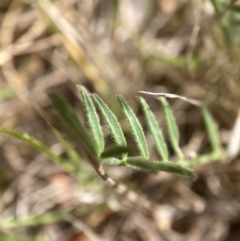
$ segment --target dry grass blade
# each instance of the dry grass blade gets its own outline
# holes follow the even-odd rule
[[[92,41],[88,38],[86,40],[86,35],[84,36],[80,34],[60,12],[54,4],[47,0],[38,0],[37,2],[40,8],[44,14],[50,21],[62,34],[62,40],[66,48],[73,59],[92,83],[100,94],[108,99],[109,99],[109,103],[117,103],[108,84],[103,77],[103,73],[100,72],[101,68],[97,68],[97,63],[103,63],[104,61],[99,54],[95,54],[98,52],[95,48]],[[101,61],[98,60],[101,59]]]
[[[203,105],[200,101],[194,99],[179,95],[168,93],[158,93],[143,91],[138,91],[139,93],[149,95],[155,97],[159,97],[163,96],[169,98],[175,98],[180,99],[191,104],[199,107]]]
[[[52,48],[52,47],[57,46],[60,44],[60,39],[58,34],[36,41],[36,42],[31,41],[22,43],[18,43],[18,42],[12,45],[8,46],[3,50],[0,53],[0,65],[2,65],[6,63],[7,61],[11,60],[14,56],[19,55],[33,53],[37,53],[37,52]]]

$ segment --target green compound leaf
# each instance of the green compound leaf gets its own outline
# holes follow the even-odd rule
[[[193,178],[195,178],[197,175],[195,171],[189,168],[185,167],[182,166],[176,163],[170,162],[164,162],[154,161],[150,161],[144,158],[140,157],[131,157],[133,158],[128,158],[126,161],[127,165],[131,165],[129,166],[134,167],[151,171],[162,171],[170,173],[176,174]]]
[[[123,112],[128,122],[132,133],[135,141],[140,152],[141,156],[142,156],[147,159],[149,158],[148,148],[145,136],[142,128],[136,116],[132,110],[129,106],[121,96],[119,96],[117,97],[120,103],[123,110]]]
[[[179,138],[180,140],[179,132],[174,116],[167,101],[164,97],[161,97],[160,100],[163,107],[165,117],[167,125],[168,132],[170,139],[171,144],[176,154],[180,160],[184,159],[183,153],[182,152],[179,146]]]
[[[95,148],[97,155],[100,156],[104,149],[104,139],[101,126],[100,123],[100,121],[95,108],[92,100],[90,97],[90,95],[84,87],[80,86],[78,86],[78,90],[80,91],[82,98],[84,108],[87,119],[88,124],[90,128],[93,144]]]
[[[210,140],[212,148],[214,153],[219,154],[221,153],[221,144],[218,129],[216,124],[211,114],[206,107],[202,107],[201,109],[204,120],[207,130]]]
[[[73,111],[69,106],[65,100],[61,98],[58,94],[54,93],[50,93],[49,96],[52,101],[55,108],[66,123],[66,129],[60,130],[64,132],[67,131],[71,132],[71,135],[77,136],[75,137],[80,141],[81,139],[81,144],[87,147],[88,151],[96,155],[97,154],[95,149],[88,134],[85,129],[85,128],[80,121],[76,115]],[[60,125],[62,123],[56,123],[56,125]],[[64,129],[64,124],[63,127]]]
[[[98,95],[94,94],[93,97],[93,98],[97,105],[104,119],[104,120],[108,127],[113,138],[115,143],[120,146],[126,146],[126,140],[122,131],[121,127],[117,118],[113,112],[110,109]]]
[[[162,132],[159,127],[159,126],[153,113],[150,109],[146,101],[141,97],[139,97],[139,100],[142,107],[147,124],[154,139],[156,146],[156,148],[160,156],[162,157],[163,161],[168,161],[169,156],[167,146],[163,136]]]

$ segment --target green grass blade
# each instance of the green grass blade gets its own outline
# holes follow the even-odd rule
[[[127,165],[133,166],[138,168],[147,170],[152,171],[162,171],[175,174],[189,177],[194,178],[197,176],[196,172],[190,168],[184,167],[176,163],[170,162],[164,162],[154,161],[150,161],[141,157],[131,157],[133,158],[128,158],[126,161]]]
[[[62,214],[55,212],[51,212],[38,216],[29,216],[25,218],[19,219],[0,219],[0,228],[15,228],[23,226],[32,226],[55,223],[58,222],[65,220],[65,218],[66,214]]]
[[[98,95],[94,94],[93,97],[93,98],[97,105],[108,127],[113,138],[115,143],[120,146],[126,146],[126,140],[122,131],[121,127],[117,118],[113,112],[110,109]]]
[[[52,93],[48,94],[52,101],[54,106],[58,112],[65,122],[70,132],[78,137],[78,139],[82,141],[83,145],[85,145],[90,152],[95,154],[96,155],[97,154],[89,136],[84,127],[76,115],[73,111],[69,106],[68,103],[57,94],[52,92]],[[60,130],[64,132],[68,130]]]
[[[63,159],[58,156],[53,152],[46,146],[42,143],[34,138],[26,134],[20,133],[12,130],[1,128],[0,129],[0,133],[2,133],[10,135],[29,144],[36,149],[43,153],[58,164],[62,166],[62,168],[71,173],[74,172],[74,166],[72,165],[64,159]]]
[[[179,147],[179,138],[180,140],[179,132],[174,116],[167,101],[164,97],[161,97],[160,100],[163,107],[165,117],[167,125],[168,132],[170,139],[171,144],[176,154],[181,161],[184,157],[182,152],[180,148]]]
[[[129,106],[121,96],[118,96],[118,99],[120,103],[123,110],[123,112],[128,122],[132,133],[135,141],[140,152],[141,156],[142,156],[147,159],[148,159],[149,156],[147,143],[146,140],[143,130],[140,123],[136,116],[132,110]]]
[[[125,146],[119,146],[115,145],[111,147],[110,147],[105,150],[104,151],[101,155],[100,157],[103,158],[107,158],[112,157],[126,153],[129,151],[127,147]]]
[[[153,113],[150,109],[146,101],[141,97],[139,97],[139,100],[142,107],[147,124],[150,130],[155,142],[156,146],[156,148],[160,156],[162,157],[163,161],[168,161],[169,156],[167,146],[165,141],[161,130],[160,129],[155,117]]]
[[[60,133],[61,132],[59,132],[54,129],[53,130],[53,131],[58,140],[62,145],[65,149],[68,156],[76,165],[77,166],[79,165],[82,160],[82,158],[80,156],[69,143],[70,142],[66,141]]]
[[[207,130],[210,140],[211,145],[213,150],[213,152],[218,154],[220,153],[222,148],[221,149],[221,144],[220,140],[219,133],[217,126],[217,125],[214,120],[211,114],[206,107],[202,107],[201,109],[204,120]]]
[[[11,87],[9,86],[7,86],[1,89],[0,90],[0,102],[5,100],[9,98],[14,96],[15,94],[15,93]]]
[[[67,161],[73,165],[74,169],[74,175],[79,182],[87,187],[88,186],[90,186],[94,177],[93,177],[91,172],[89,172],[84,162],[84,161],[77,151],[76,151],[68,141],[64,139],[60,132],[53,130],[56,136],[59,141],[63,146],[66,152],[67,156]]]
[[[94,144],[98,157],[103,152],[104,148],[104,139],[102,129],[101,127],[99,118],[92,100],[90,97],[90,95],[86,89],[82,86],[77,86],[82,98],[83,103],[85,112],[87,119],[88,124],[90,128],[92,140]]]
[[[87,167],[84,162],[83,158],[80,156],[79,151],[75,151],[77,150],[63,137],[63,133],[62,133],[58,131],[53,128],[53,131],[55,135],[64,148],[67,154],[66,161],[72,165],[74,169],[74,175],[80,183],[84,184],[86,187],[92,185],[92,181],[94,178],[91,172],[89,172]],[[76,143],[80,143],[82,142],[77,140],[79,139],[77,137],[76,141],[73,135],[69,136],[68,135],[68,139],[70,137],[71,141],[75,140],[75,145],[73,145],[77,147]],[[68,128],[67,126],[64,128],[60,128],[65,130],[64,133],[65,135],[67,132]],[[78,145],[82,147],[82,144]]]
[[[33,241],[33,238],[28,236],[16,234],[17,235],[7,234],[1,234],[0,236],[0,240],[3,241]],[[34,237],[34,241],[48,241],[48,239],[46,239],[46,238],[42,236],[39,236],[35,238]]]

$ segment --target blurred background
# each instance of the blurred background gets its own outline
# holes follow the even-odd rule
[[[91,92],[98,94],[118,113],[116,94],[123,95],[141,121],[143,116],[136,99],[139,90],[172,93],[197,99],[209,104],[209,108],[218,124],[223,146],[228,146],[230,133],[238,113],[240,98],[239,90],[240,82],[240,1],[227,0],[71,0],[0,0],[0,126],[26,133],[41,141],[61,157],[65,155],[64,149],[40,113],[51,113],[53,109],[47,93],[54,90],[64,96],[79,115],[82,116],[76,84],[83,85]],[[235,241],[240,240],[240,163],[237,157],[233,162],[208,164],[197,168],[199,175],[197,179],[193,180],[164,173],[152,174],[120,167],[105,167],[109,175],[148,200],[150,206],[148,212],[127,201],[126,197],[118,195],[101,180],[88,163],[82,162],[79,172],[81,181],[63,170],[51,160],[25,143],[1,133],[0,138],[0,241],[24,240],[93,241],[103,240],[146,241]],[[205,129],[199,109],[179,100],[169,100],[177,121],[181,136],[181,146],[184,153],[190,156],[196,153],[204,153],[209,150]],[[165,128],[162,110],[158,102],[146,97],[164,132]],[[151,154],[155,155],[152,141],[149,137],[149,131],[145,130]],[[128,139],[130,134],[127,126],[122,125]]]

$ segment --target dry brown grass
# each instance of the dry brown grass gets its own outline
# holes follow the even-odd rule
[[[59,0],[55,1],[41,0],[0,0],[0,116],[1,126],[26,132],[40,140],[60,155],[64,155],[62,146],[58,143],[50,128],[40,115],[42,111],[50,113],[52,108],[46,92],[55,88],[63,94],[79,113],[76,84],[84,85],[92,92],[99,93],[117,112],[115,94],[122,94],[137,113],[138,107],[134,96],[140,90],[155,92],[163,91],[202,100],[208,103],[219,125],[223,145],[228,145],[231,130],[238,112],[240,99],[239,88],[239,47],[238,34],[231,36],[235,43],[227,43],[220,20],[228,14],[232,4],[239,1],[232,1],[220,13],[215,13],[210,1],[163,0],[147,1]],[[88,165],[83,164],[83,182],[79,183],[40,153],[34,150],[26,144],[1,134],[0,161],[0,240],[61,240],[65,241],[96,240],[204,241],[235,241],[240,239],[240,163],[238,157],[227,163],[217,163],[198,167],[199,176],[197,180],[190,180],[163,173],[152,175],[121,168],[108,168],[108,174],[138,193],[139,201],[146,200],[147,210],[117,194],[102,182]],[[185,153],[189,155],[195,152],[204,152],[208,148],[199,111],[186,103],[173,100],[171,104],[178,121],[182,138],[181,145]],[[1,221],[10,218],[23,219],[33,215],[50,213],[59,218],[51,224],[36,221],[31,225],[9,227]],[[162,113],[154,101],[148,100],[162,125]],[[231,138],[231,143],[239,140]],[[142,114],[138,113],[140,120]]]

